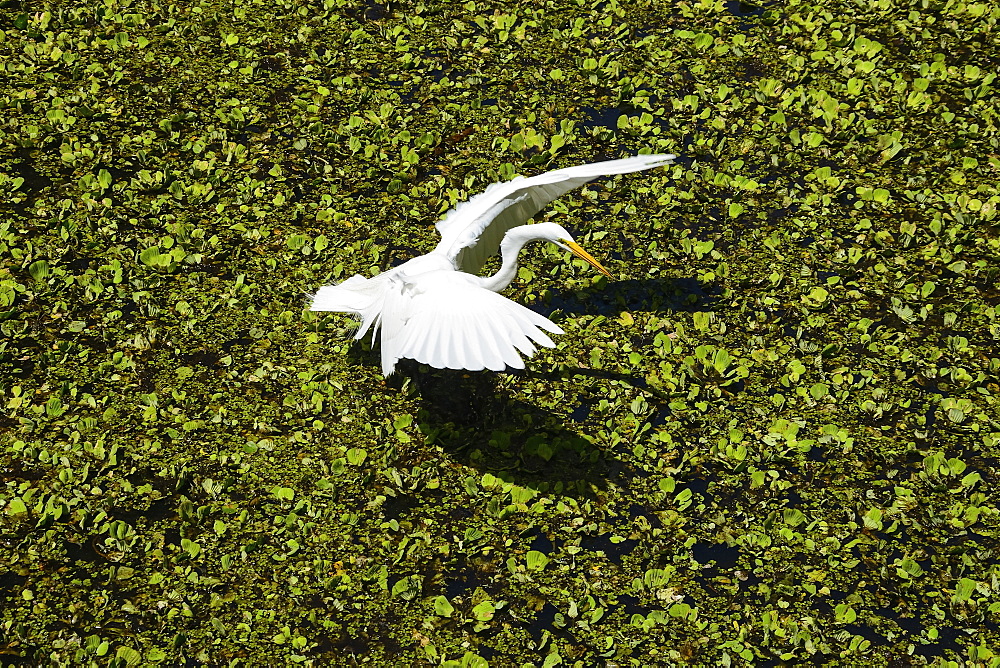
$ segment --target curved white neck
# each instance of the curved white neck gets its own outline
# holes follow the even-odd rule
[[[532,239],[514,232],[521,228],[514,228],[505,235],[500,245],[500,251],[502,259],[502,264],[500,268],[494,275],[481,278],[481,287],[496,292],[504,291],[517,275],[518,263],[518,255],[525,244]]]

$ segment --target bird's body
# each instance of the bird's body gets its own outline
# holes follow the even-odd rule
[[[576,254],[610,277],[610,273],[574,242],[568,231],[554,223],[522,224],[555,198],[599,176],[633,172],[668,164],[675,155],[643,155],[625,159],[582,165],[491,185],[484,192],[456,206],[436,225],[443,238],[434,250],[369,279],[357,274],[339,284],[321,287],[312,300],[311,310],[348,312],[361,319],[355,338],[361,339],[370,328],[380,340],[383,373],[389,376],[400,358],[411,358],[438,368],[500,371],[506,367],[525,368],[520,355],[532,356],[536,345],[555,347],[545,331],[561,334],[562,330],[550,320],[496,293],[507,287],[517,274],[517,256],[524,244],[534,240],[550,241]],[[484,278],[475,274],[499,248],[503,261],[499,272]]]

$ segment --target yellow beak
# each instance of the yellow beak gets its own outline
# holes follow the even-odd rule
[[[571,251],[596,269],[601,273],[610,278],[613,278],[612,274],[606,269],[592,256],[579,245],[572,241],[566,240],[562,240],[562,243]]]

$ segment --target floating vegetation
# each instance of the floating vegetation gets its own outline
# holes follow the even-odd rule
[[[488,2],[392,4],[343,0],[25,2],[0,2],[0,473],[0,654],[13,665],[674,665],[1000,665],[997,472],[1000,454],[999,147],[995,3],[867,0],[802,3],[558,1],[522,7]],[[554,248],[531,248],[509,293],[568,332],[517,374],[461,374],[407,366],[387,386],[369,347],[350,342],[351,319],[306,310],[310,291],[357,273],[368,277],[432,248],[439,214],[492,182],[641,151],[683,155],[670,169],[586,185],[538,214],[566,226],[616,277],[595,276]]]

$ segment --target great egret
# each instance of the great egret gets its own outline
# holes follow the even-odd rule
[[[612,276],[601,264],[578,245],[564,228],[552,222],[521,225],[557,197],[600,176],[629,173],[669,164],[676,155],[646,155],[582,165],[492,184],[482,193],[454,207],[435,225],[443,238],[432,252],[412,259],[372,278],[355,275],[338,284],[321,287],[313,298],[310,310],[348,312],[361,319],[355,338],[360,340],[370,328],[380,340],[382,373],[389,376],[400,358],[410,358],[437,368],[502,371],[505,367],[525,368],[520,354],[532,357],[536,344],[548,347],[555,345],[543,330],[561,335],[564,331],[548,319],[496,293],[506,288],[516,276],[518,255],[522,247],[532,240],[548,241],[574,253],[606,276]],[[499,248],[503,265],[493,277],[474,275]]]

